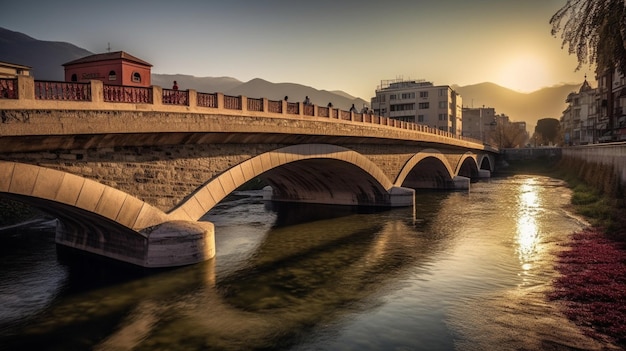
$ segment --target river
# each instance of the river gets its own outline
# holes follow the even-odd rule
[[[355,210],[342,207],[302,205],[269,206],[261,201],[260,192],[239,192],[217,206],[202,219],[215,223],[217,258],[192,266],[146,273],[60,252],[55,248],[53,222],[41,223],[0,231],[0,348],[8,350],[369,350],[600,350],[604,346],[583,335],[545,295],[557,273],[553,269],[555,254],[569,235],[586,224],[565,210],[571,194],[561,181],[545,177],[520,175],[471,184],[470,192],[418,192],[415,207],[380,211]]]

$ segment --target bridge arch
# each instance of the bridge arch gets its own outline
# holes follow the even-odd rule
[[[455,172],[444,154],[438,150],[434,149],[424,149],[409,159],[404,166],[395,181],[395,186],[413,188],[444,188],[448,187],[454,176]]]
[[[479,156],[479,161],[477,162],[479,166],[479,169],[484,170],[489,170],[487,171],[492,172],[495,170],[495,166],[493,156],[486,154],[481,154],[483,155]]]
[[[148,227],[162,223],[167,220],[167,215],[157,208],[129,194],[98,182],[65,172],[35,165],[4,161],[0,161],[0,193],[5,193],[33,206],[60,217],[68,211],[76,212],[72,214],[84,219],[86,213],[92,218],[98,216],[127,228],[137,231]]]
[[[479,168],[476,160],[477,156],[475,153],[468,152],[462,155],[457,165],[455,170],[454,175],[459,176],[468,177],[466,178],[474,179],[478,178],[479,174]]]
[[[302,144],[285,147],[261,154],[233,167],[201,186],[182,203],[169,213],[171,219],[198,220],[225,197],[240,186],[257,177],[265,179],[274,189],[274,199],[283,201],[330,203],[345,205],[387,205],[389,193],[394,185],[379,167],[367,158],[357,152],[344,147],[328,144]]]

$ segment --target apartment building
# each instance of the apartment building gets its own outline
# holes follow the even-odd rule
[[[585,78],[583,83],[578,91],[568,94],[566,101],[568,105],[564,111],[560,120],[565,144],[570,145],[583,145],[597,142],[601,136],[602,131],[606,129],[606,120],[601,118],[598,113],[598,109],[602,104],[600,97],[599,99],[598,89],[592,88]]]
[[[480,140],[484,143],[488,140],[489,133],[492,130],[496,120],[495,116],[496,116],[495,108],[491,107],[483,107],[485,106],[476,108],[463,107],[462,112],[463,119],[462,130],[463,136]]]
[[[455,135],[462,135],[462,97],[448,85],[435,86],[432,82],[421,80],[409,80],[398,79],[381,81],[381,85],[376,90],[376,96],[371,99],[371,106],[375,113],[382,116],[403,121],[426,125],[430,127],[449,132]]]

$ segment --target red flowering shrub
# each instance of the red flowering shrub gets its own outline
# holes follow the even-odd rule
[[[554,283],[554,290],[549,295],[549,299],[563,301],[566,307],[565,315],[579,325],[588,327],[587,333],[592,336],[597,337],[601,334],[611,337],[621,346],[626,346],[626,248],[623,243],[614,242],[606,238],[599,229],[590,228],[574,234],[568,250],[563,251],[558,255],[557,270],[562,274]]]

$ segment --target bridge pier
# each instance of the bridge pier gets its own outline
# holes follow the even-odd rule
[[[59,245],[147,268],[158,268],[182,266],[201,262],[213,258],[215,254],[214,226],[211,222],[172,221],[163,223],[138,232],[126,229],[108,227],[100,231],[92,227],[85,227],[79,223],[62,219],[57,226],[55,242]]]
[[[355,205],[370,206],[393,207],[408,207],[414,205],[415,194],[415,190],[410,188],[393,186],[389,191],[387,195],[387,201],[384,203],[358,203],[355,198],[347,199],[348,198],[338,199],[327,198],[314,202],[319,204],[338,205],[348,205],[352,206]],[[280,199],[275,199],[272,187],[270,186],[263,187],[263,201],[280,201]]]
[[[455,176],[453,179],[454,189],[462,190],[466,190],[470,188],[470,183],[471,179],[467,177],[461,176]]]
[[[480,169],[478,171],[478,177],[481,178],[490,178],[491,176],[491,172],[490,170]]]
[[[215,253],[214,225],[210,222],[171,221],[159,225],[153,228],[149,231],[147,243],[144,267],[154,268],[163,267],[170,267],[186,265],[198,263],[213,258]]]

